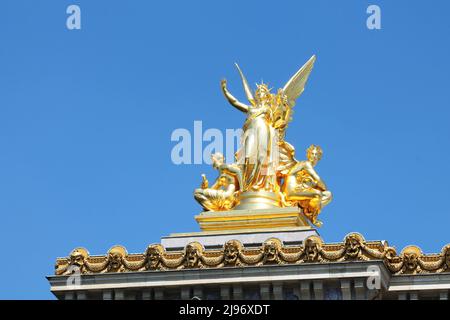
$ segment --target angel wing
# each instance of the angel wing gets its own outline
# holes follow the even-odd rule
[[[236,62],[235,64],[236,68],[237,68],[241,78],[245,93],[247,98],[249,102],[252,102],[254,98],[253,97],[250,87],[245,77],[238,64]]]
[[[296,100],[303,92],[310,73],[311,73],[316,57],[314,54],[292,77],[286,84],[283,89],[283,91],[287,98],[287,102],[290,107],[294,107]]]

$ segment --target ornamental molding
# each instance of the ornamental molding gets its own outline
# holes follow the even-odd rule
[[[60,276],[69,275],[77,272],[84,274],[117,273],[124,272],[157,271],[192,269],[209,269],[274,265],[317,264],[350,261],[382,261],[392,275],[402,275],[450,273],[450,244],[445,245],[439,254],[424,254],[418,246],[407,246],[398,254],[395,248],[390,246],[384,241],[366,241],[360,233],[349,233],[342,242],[325,244],[319,236],[310,236],[306,238],[302,245],[296,246],[283,245],[282,241],[276,238],[269,238],[259,248],[251,247],[245,247],[239,240],[228,240],[220,250],[206,250],[200,242],[192,242],[186,245],[183,251],[168,251],[160,244],[150,244],[144,252],[137,254],[129,254],[123,246],[113,246],[106,255],[91,256],[87,250],[81,247],[73,249],[67,258],[57,258],[55,266],[55,275]]]

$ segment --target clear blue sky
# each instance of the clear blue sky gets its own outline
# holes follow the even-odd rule
[[[0,5],[0,230],[1,253],[0,276],[0,298],[28,298],[53,299],[45,276],[53,273],[55,257],[66,256],[74,247],[84,246],[93,254],[104,254],[113,244],[123,244],[131,252],[139,252],[169,233],[197,231],[198,227],[193,217],[201,211],[192,196],[193,188],[199,184],[201,172],[205,172],[212,178],[215,172],[207,165],[174,165],[170,159],[172,131],[177,128],[192,129],[194,120],[203,120],[203,128],[240,128],[245,117],[226,103],[219,89],[220,78],[226,77],[233,94],[245,99],[233,62],[238,61],[252,84],[263,79],[277,89],[314,53],[318,57],[306,90],[299,102],[286,139],[298,149],[299,159],[311,143],[323,146],[324,156],[317,169],[334,194],[334,201],[322,212],[323,228],[319,231],[327,242],[341,241],[350,231],[360,232],[369,240],[387,240],[399,250],[409,244],[417,244],[427,253],[438,252],[450,239],[450,209],[447,201],[450,193],[450,101],[449,92],[450,56],[450,1],[276,1],[111,1],[63,0],[45,1],[3,0]],[[382,9],[382,30],[366,29],[366,7],[377,3]],[[66,28],[66,9],[71,3],[81,6],[82,29],[70,31]]]

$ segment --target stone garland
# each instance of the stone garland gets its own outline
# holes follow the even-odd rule
[[[87,250],[83,248],[75,248],[67,258],[58,258],[55,267],[55,275],[67,275],[77,272],[85,274],[116,272],[159,271],[183,269],[236,267],[293,264],[381,260],[392,274],[414,274],[450,272],[450,243],[443,247],[440,254],[424,255],[418,246],[406,246],[398,256],[396,249],[383,242],[367,242],[360,233],[349,233],[342,243],[332,244],[324,244],[320,237],[314,236],[307,237],[301,246],[284,246],[280,240],[276,238],[267,239],[260,248],[246,248],[237,240],[231,240],[225,243],[222,250],[206,250],[199,242],[191,242],[181,252],[167,252],[162,245],[158,244],[149,245],[143,254],[128,254],[125,248],[121,246],[115,246],[110,249],[106,256],[90,256]]]

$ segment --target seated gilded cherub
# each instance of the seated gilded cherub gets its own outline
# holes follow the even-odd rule
[[[226,164],[224,161],[224,156],[220,153],[216,153],[211,156],[213,167],[219,171],[219,175],[215,183],[210,188],[204,174],[202,175],[203,181],[201,187],[194,190],[194,197],[204,209],[206,211],[224,211],[231,210],[237,203],[237,199],[236,195],[239,188],[241,180],[242,182],[241,172],[238,166],[234,164]]]
[[[332,195],[330,191],[328,191],[326,186],[314,169],[314,167],[321,158],[322,156],[322,150],[319,146],[311,145],[307,150],[307,160],[297,162],[289,171],[284,179],[282,190],[286,202],[290,205],[297,205],[301,208],[306,217],[315,225],[320,227],[323,223],[317,219],[317,217],[323,207],[331,201]]]

